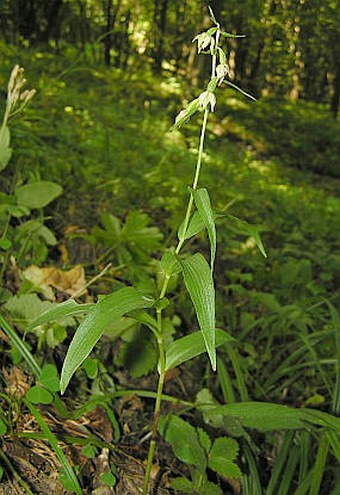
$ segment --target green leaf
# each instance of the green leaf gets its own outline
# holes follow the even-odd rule
[[[60,385],[61,392],[64,393],[71,378],[74,373],[88,356],[104,332],[108,325],[117,321],[125,314],[136,309],[141,309],[153,306],[153,301],[143,296],[132,287],[127,287],[101,299],[89,313],[78,328],[69,347],[62,370]]]
[[[339,463],[340,463],[340,434],[333,431],[327,430],[326,429],[325,434],[332,448],[333,453]]]
[[[172,415],[161,419],[159,427],[161,435],[165,438],[166,441],[170,443],[177,458],[186,463],[196,466],[201,473],[205,473],[207,460],[204,450],[200,444],[196,429],[191,425],[178,416]]]
[[[19,296],[18,295],[14,296],[6,302],[5,307],[11,314],[15,319],[20,319],[22,324],[22,320],[26,321],[30,321],[35,318],[38,319],[40,314],[49,310],[52,305],[51,301],[43,301],[39,298],[37,294],[24,294]]]
[[[5,422],[0,418],[0,436],[3,435],[5,435],[7,431],[7,426]]]
[[[213,281],[211,271],[207,262],[200,253],[197,253],[185,260],[182,264],[185,284],[193,303],[201,331],[202,331],[205,344],[211,363],[213,371],[217,370],[216,369],[215,326],[215,294]]]
[[[243,402],[217,406],[206,411],[206,415],[223,415],[227,418],[237,418],[243,426],[264,431],[269,430],[300,429],[307,428],[311,425],[315,425],[328,426],[340,433],[340,418],[331,415],[318,410],[308,409],[298,409],[278,404],[274,404],[262,402]]]
[[[116,362],[119,366],[121,366],[129,372],[132,378],[137,378],[147,374],[154,369],[157,363],[157,351],[152,334],[146,329],[143,328],[133,332],[133,337],[129,342],[125,342],[121,345]]]
[[[86,374],[89,379],[94,379],[97,377],[98,373],[98,362],[96,359],[88,358],[84,361],[83,365],[84,371],[85,369]]]
[[[211,440],[208,434],[201,428],[197,428],[197,431],[199,439],[201,445],[204,449],[207,454],[208,454],[211,448]]]
[[[207,189],[201,188],[202,189],[192,190],[192,192],[196,206],[201,217],[208,232],[210,242],[211,262],[211,270],[213,273],[213,270],[216,252],[216,231],[214,217],[211,206],[209,195]]]
[[[254,101],[257,101],[256,98],[251,95],[243,90],[241,88],[227,80],[224,80],[225,83],[234,89],[235,89],[242,94],[247,97]]]
[[[160,262],[161,268],[163,272],[166,277],[170,278],[171,275],[180,273],[182,269],[180,262],[178,260],[175,255],[172,251],[168,249],[164,253],[162,257]]]
[[[178,129],[180,127],[185,123],[190,120],[191,116],[194,115],[199,108],[199,99],[197,98],[188,104],[188,106],[178,114],[175,120],[175,124],[171,127],[171,131]]]
[[[12,151],[10,147],[10,132],[8,126],[4,125],[0,128],[0,171],[4,170],[8,164],[9,161],[11,157]]]
[[[223,493],[220,487],[214,483],[207,480],[203,483],[203,484],[199,491],[200,495],[223,495]]]
[[[185,226],[184,220],[182,223],[178,231],[178,237],[180,240],[184,239],[186,240],[196,235],[203,230],[205,226],[202,218],[198,211],[195,211],[190,220],[187,230],[184,233],[184,224]]]
[[[105,485],[111,487],[115,486],[117,479],[116,481],[116,476],[110,471],[103,473],[100,478],[100,482]]]
[[[59,391],[59,378],[57,370],[55,365],[49,364],[48,364],[43,367],[39,380],[42,385],[51,392],[55,392]]]
[[[239,448],[238,443],[234,439],[223,437],[215,439],[209,455],[208,462],[208,466],[222,476],[227,478],[231,477],[236,478],[240,477],[242,474],[239,467],[232,461],[236,458]]]
[[[178,477],[172,480],[171,481],[171,487],[172,489],[177,490],[185,494],[192,494],[193,492],[193,486],[191,481],[184,477]]]
[[[37,385],[36,385],[29,389],[26,395],[26,397],[31,403],[36,404],[42,404],[46,405],[52,403],[53,401],[53,395],[46,389]]]
[[[37,181],[21,186],[17,187],[15,190],[15,196],[17,197],[17,201],[20,206],[25,206],[30,209],[35,209],[44,207],[56,198],[62,193],[62,187],[54,182],[46,181]]]
[[[165,369],[168,370],[173,368],[203,353],[206,349],[203,335],[201,331],[198,331],[176,340],[171,343],[166,353],[166,364]],[[215,344],[217,348],[225,343],[236,340],[226,332],[216,328],[216,340]]]
[[[264,257],[266,258],[267,256],[262,240],[260,236],[259,229],[257,226],[249,224],[249,223],[234,216],[230,215],[226,215],[227,222],[238,232],[245,235],[252,237],[255,241],[258,248]]]
[[[17,227],[17,233],[19,238],[30,238],[34,237],[43,239],[47,245],[57,245],[57,240],[55,236],[51,230],[38,220],[30,220],[24,223],[23,223]]]
[[[60,319],[65,317],[74,316],[86,313],[95,308],[95,304],[90,303],[86,304],[80,304],[76,303],[72,298],[66,301],[59,304],[54,305],[49,309],[43,313],[30,323],[28,330],[30,330],[36,327],[50,322],[51,321]]]
[[[68,473],[65,468],[61,468],[61,469],[59,472],[59,479],[63,486],[66,491],[74,493],[74,483],[72,479],[70,478]]]
[[[82,455],[86,457],[91,459],[95,458],[97,451],[96,446],[95,448],[92,444],[88,444],[84,446],[81,451]]]
[[[11,247],[12,243],[9,239],[5,238],[1,238],[3,239],[0,239],[0,248],[6,251],[7,250]]]

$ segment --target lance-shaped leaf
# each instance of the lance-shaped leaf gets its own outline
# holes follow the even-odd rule
[[[229,225],[233,228],[238,232],[244,235],[247,235],[251,237],[255,240],[256,244],[262,255],[266,258],[267,256],[259,231],[259,227],[252,225],[247,222],[236,217],[231,215],[223,215]]]
[[[207,416],[216,415],[222,415],[231,418],[237,418],[243,426],[264,431],[269,430],[298,429],[303,429],[315,425],[326,426],[340,433],[340,419],[325,412],[312,409],[300,409],[278,404],[259,402],[242,402],[240,403],[233,403],[225,405],[217,406],[206,411]]]
[[[186,362],[195,357],[205,352],[205,342],[201,331],[198,331],[179,339],[178,339],[171,343],[166,353],[166,371]],[[224,344],[224,343],[236,340],[226,332],[220,329],[216,329],[216,343],[215,341],[216,348]]]
[[[216,231],[214,217],[211,207],[210,198],[207,189],[203,188],[196,190],[192,190],[192,192],[196,206],[201,217],[208,232],[209,239],[210,243],[211,261],[211,270],[213,273],[213,270],[216,252]]]
[[[185,123],[190,120],[191,116],[195,114],[199,109],[199,99],[197,98],[190,102],[187,107],[178,114],[175,120],[175,124],[171,127],[171,131],[178,129],[180,127]]]
[[[206,260],[199,252],[187,259],[182,263],[184,280],[195,309],[200,328],[202,332],[206,348],[214,371],[216,370],[215,326],[215,296],[214,285],[210,268]]]
[[[61,391],[63,394],[71,378],[74,373],[88,356],[104,332],[107,326],[119,320],[125,314],[131,311],[152,306],[154,301],[141,295],[138,291],[131,287],[127,287],[101,299],[87,316],[78,328],[69,347],[62,370],[60,384]]]
[[[51,321],[56,320],[67,317],[74,316],[87,313],[95,307],[94,303],[80,304],[76,303],[72,298],[62,303],[53,306],[49,309],[40,315],[29,325],[28,330],[30,330],[36,327],[47,323]]]
[[[178,236],[179,240],[185,239],[186,240],[196,235],[204,229],[205,225],[203,220],[200,215],[198,211],[195,211],[191,218],[188,226],[185,232],[184,231],[185,222],[183,221],[179,228],[178,232]]]

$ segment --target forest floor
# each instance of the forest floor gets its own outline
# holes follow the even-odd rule
[[[172,245],[182,219],[197,154],[199,115],[178,131],[169,132],[174,117],[181,109],[182,101],[197,96],[192,88],[174,78],[154,79],[148,72],[126,76],[120,71],[101,70],[82,63],[71,67],[54,56],[37,52],[21,57],[30,84],[38,90],[24,115],[12,124],[13,169],[7,171],[6,181],[36,177],[56,182],[64,188],[61,196],[44,209],[43,222],[56,238],[47,249],[14,252],[5,276],[0,299],[7,316],[20,332],[28,331],[29,309],[40,301],[54,303],[75,296],[79,302],[91,302],[126,283],[135,283],[142,291],[153,286],[153,274],[163,247]],[[339,302],[340,171],[334,166],[336,149],[323,150],[316,137],[320,122],[334,133],[338,128],[322,108],[277,101],[251,102],[223,87],[208,128],[201,185],[208,188],[214,210],[222,215],[217,221],[218,244],[216,268],[217,312],[218,325],[238,339],[237,357],[246,393],[240,384],[237,368],[228,355],[220,353],[229,371],[236,400],[270,401],[297,407],[314,407],[330,412],[335,361],[333,336],[326,333],[331,321],[326,301]],[[29,408],[23,397],[34,381],[29,370],[10,347],[6,334],[0,332],[3,389],[2,407],[11,409],[11,426],[2,439],[1,463],[6,474],[0,483],[0,494],[21,493],[66,494],[67,481],[59,482],[60,460],[37,419],[37,409],[80,479],[84,494],[141,494],[156,385],[156,353],[143,334],[134,340],[134,329],[127,327],[109,330],[87,365],[78,372],[62,400]],[[194,403],[204,390],[221,403],[225,400],[220,374],[215,378],[203,357],[169,375],[165,389],[164,413],[183,411],[183,401]],[[59,371],[75,324],[68,321],[43,330],[29,331],[24,336],[39,364],[53,363]],[[160,438],[152,477],[156,493],[179,493],[169,488],[173,476],[188,475],[190,470],[176,459],[168,445]],[[176,298],[179,311],[168,310],[169,335],[185,335],[194,325],[191,307],[179,287]],[[274,450],[261,432],[254,435],[263,484],[268,481]],[[25,270],[33,266],[58,270],[58,280],[24,289]],[[187,407],[186,419],[197,426],[203,425],[213,437],[217,433],[198,411]],[[217,479],[224,494],[241,494],[240,481],[232,479]],[[0,75],[1,88],[6,88],[6,79],[15,54],[8,54]],[[257,248],[252,225],[256,225],[266,248],[266,260]],[[207,249],[205,235],[194,238],[190,246]],[[117,478],[117,484],[101,483],[101,476],[109,471]],[[66,288],[64,276],[77,266],[71,280]],[[79,288],[84,281],[93,281],[78,298]],[[235,216],[249,223],[245,224],[232,220]],[[281,124],[274,137],[271,129]]]

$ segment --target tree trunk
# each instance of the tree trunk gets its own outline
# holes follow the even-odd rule
[[[111,64],[111,52],[112,40],[112,36],[110,31],[112,30],[112,0],[107,0],[106,3],[106,34],[104,40],[104,57],[105,65],[109,67]]]
[[[52,39],[56,41],[58,40],[60,33],[60,25],[61,19],[60,14],[63,0],[54,0],[45,3],[44,8],[45,26],[42,30],[39,25],[37,36],[37,41],[47,43]]]
[[[338,112],[339,108],[340,96],[340,66],[338,65],[336,69],[336,70],[333,83],[333,92],[331,100],[331,111],[334,118],[335,119],[337,119]]]
[[[168,0],[161,0],[161,3],[157,0],[155,3],[155,12],[154,17],[156,25],[157,32],[156,32],[154,52],[154,73],[160,74],[162,70],[162,64],[164,56],[164,41],[166,30],[167,18]]]

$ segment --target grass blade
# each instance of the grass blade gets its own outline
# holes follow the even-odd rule
[[[309,495],[319,495],[320,491],[320,487],[325,470],[329,447],[329,441],[326,435],[324,433],[321,437],[314,466],[313,471],[310,490]]]
[[[12,344],[19,352],[22,357],[30,368],[33,373],[38,377],[39,377],[41,373],[41,369],[34,357],[31,353],[26,345],[21,339],[15,330],[0,313],[0,326],[4,331],[9,338]]]
[[[48,426],[44,420],[38,409],[31,403],[26,399],[25,403],[39,425],[46,438],[49,442],[62,466],[67,477],[70,483],[74,488],[75,493],[78,495],[82,495],[82,491],[77,478],[67,458],[58,443],[57,439]]]
[[[295,432],[288,431],[285,435],[283,443],[279,453],[276,459],[266,491],[266,495],[273,495],[274,491],[279,480],[281,476],[282,471],[286,462],[289,457],[291,449],[293,437]]]

